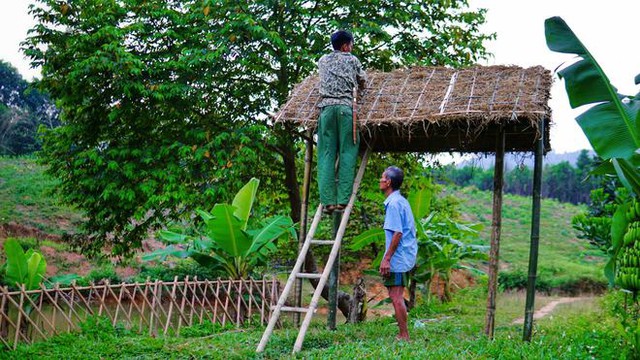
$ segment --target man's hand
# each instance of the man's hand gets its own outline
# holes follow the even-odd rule
[[[384,277],[388,277],[390,273],[390,260],[385,258],[384,257],[380,265],[379,271],[380,275]]]

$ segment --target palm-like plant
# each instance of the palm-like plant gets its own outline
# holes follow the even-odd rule
[[[144,257],[145,260],[166,259],[167,255],[182,258],[190,257],[202,265],[225,272],[231,278],[236,279],[247,278],[255,267],[266,264],[269,256],[276,250],[275,240],[286,234],[295,237],[295,233],[292,220],[285,216],[275,216],[262,222],[262,227],[258,229],[247,229],[252,207],[256,196],[259,180],[253,178],[237,193],[231,205],[227,204],[216,204],[210,212],[199,209],[198,213],[204,222],[204,227],[199,236],[192,236],[168,230],[160,232],[160,237],[169,244],[166,248],[158,250]]]
[[[640,155],[638,151],[640,147],[640,93],[634,96],[620,94],[610,81],[599,64],[561,17],[555,17],[545,20],[545,34],[548,47],[553,51],[578,55],[578,61],[558,71],[559,77],[565,79],[565,87],[572,108],[593,104],[593,106],[580,115],[576,119],[597,154],[606,161],[600,168],[596,169],[596,173],[616,175],[622,183],[636,198],[640,197]],[[605,268],[605,275],[613,285],[616,272],[616,259],[623,245],[623,239],[629,224],[629,219],[625,216],[630,206],[628,202],[618,207],[613,217],[611,230],[612,242],[611,257]],[[640,84],[640,74],[635,79],[636,84]]]

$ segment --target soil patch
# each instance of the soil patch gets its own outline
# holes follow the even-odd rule
[[[10,222],[8,223],[0,224],[0,241],[9,237],[35,238],[42,240],[49,240],[60,241],[62,236],[47,233],[41,230],[36,228],[15,223],[16,222]]]

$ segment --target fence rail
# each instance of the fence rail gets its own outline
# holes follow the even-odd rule
[[[75,330],[90,316],[106,316],[114,326],[118,324],[154,335],[179,334],[182,327],[209,322],[240,325],[247,321],[259,321],[263,324],[267,323],[271,314],[271,306],[277,302],[280,292],[280,283],[274,279],[252,280],[199,280],[195,278],[190,281],[188,277],[181,281],[147,281],[143,283],[102,284],[80,287],[73,285],[66,288],[55,287],[48,289],[43,286],[37,290],[22,290],[9,292],[7,288],[0,288],[0,342],[6,347],[15,349],[19,342],[30,343],[48,338],[54,335]]]

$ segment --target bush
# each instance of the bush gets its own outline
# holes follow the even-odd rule
[[[225,275],[221,273],[214,271],[211,269],[200,265],[192,260],[188,259],[186,260],[182,260],[172,264],[174,266],[158,265],[154,266],[142,265],[140,272],[130,280],[134,282],[144,282],[148,278],[154,280],[169,281],[173,281],[177,275],[178,280],[183,280],[187,277],[192,278],[196,277],[201,280],[207,279],[212,280]]]
[[[106,282],[107,280],[112,284],[116,284],[122,282],[121,278],[116,272],[114,268],[111,264],[107,264],[93,270],[80,282],[84,284]]]

